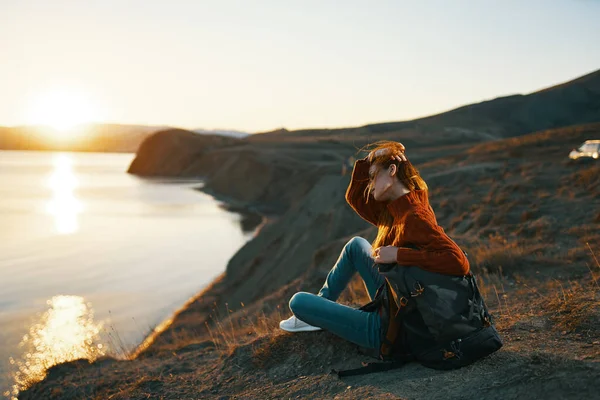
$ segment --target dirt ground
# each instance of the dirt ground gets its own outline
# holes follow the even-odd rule
[[[511,399],[532,398],[557,399],[574,398],[598,398],[600,387],[600,336],[597,328],[600,312],[597,300],[593,303],[579,297],[581,292],[573,293],[567,304],[585,301],[586,306],[595,309],[586,311],[579,326],[570,331],[560,331],[561,314],[560,301],[553,302],[538,296],[531,302],[529,292],[516,290],[509,292],[510,308],[501,314],[496,306],[497,323],[505,344],[499,352],[470,366],[454,371],[437,371],[412,363],[396,370],[340,379],[330,371],[358,367],[362,361],[373,361],[357,351],[356,347],[326,332],[315,332],[291,334],[273,329],[270,333],[255,337],[251,328],[235,328],[235,336],[249,335],[244,344],[233,344],[227,347],[223,341],[199,341],[131,361],[99,360],[92,364],[84,360],[54,367],[45,381],[23,394],[22,399],[56,398],[133,399],[159,398],[222,399]],[[547,288],[549,294],[554,293],[552,288]]]

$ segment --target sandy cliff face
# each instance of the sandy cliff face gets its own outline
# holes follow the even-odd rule
[[[276,292],[283,286],[304,275],[312,267],[320,267],[311,265],[315,252],[319,247],[340,237],[347,236],[365,227],[365,222],[357,218],[345,203],[343,194],[349,181],[338,175],[326,175],[319,179],[305,196],[303,202],[297,202],[274,223],[262,230],[258,236],[238,251],[228,264],[226,274],[231,289],[227,297],[231,304],[236,306],[241,302],[248,304],[259,299],[267,294]]]

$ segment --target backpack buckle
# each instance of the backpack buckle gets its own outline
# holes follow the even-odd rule
[[[410,293],[411,297],[415,297],[420,295],[423,293],[424,289],[424,288],[417,280],[413,286],[414,290],[415,291]]]
[[[400,308],[404,307],[408,305],[408,300],[403,296],[398,299]]]
[[[489,318],[488,319],[488,315],[484,315],[484,319],[483,317],[484,322],[484,324],[483,322],[484,327],[488,327],[491,326],[491,322]]]

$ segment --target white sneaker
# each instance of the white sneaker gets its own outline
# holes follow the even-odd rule
[[[281,329],[290,332],[313,331],[317,331],[322,329],[320,327],[312,326],[303,321],[299,319],[294,315],[290,318],[281,321],[279,325]]]

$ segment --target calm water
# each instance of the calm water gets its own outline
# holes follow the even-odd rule
[[[150,329],[165,319],[224,270],[228,260],[253,234],[241,230],[241,216],[221,209],[213,198],[193,189],[199,182],[164,182],[143,180],[124,173],[134,156],[129,154],[14,152],[0,150],[0,327],[0,396],[13,387],[15,376],[20,382],[42,374],[46,366],[70,358],[98,356],[115,349],[131,348],[141,341]]]

